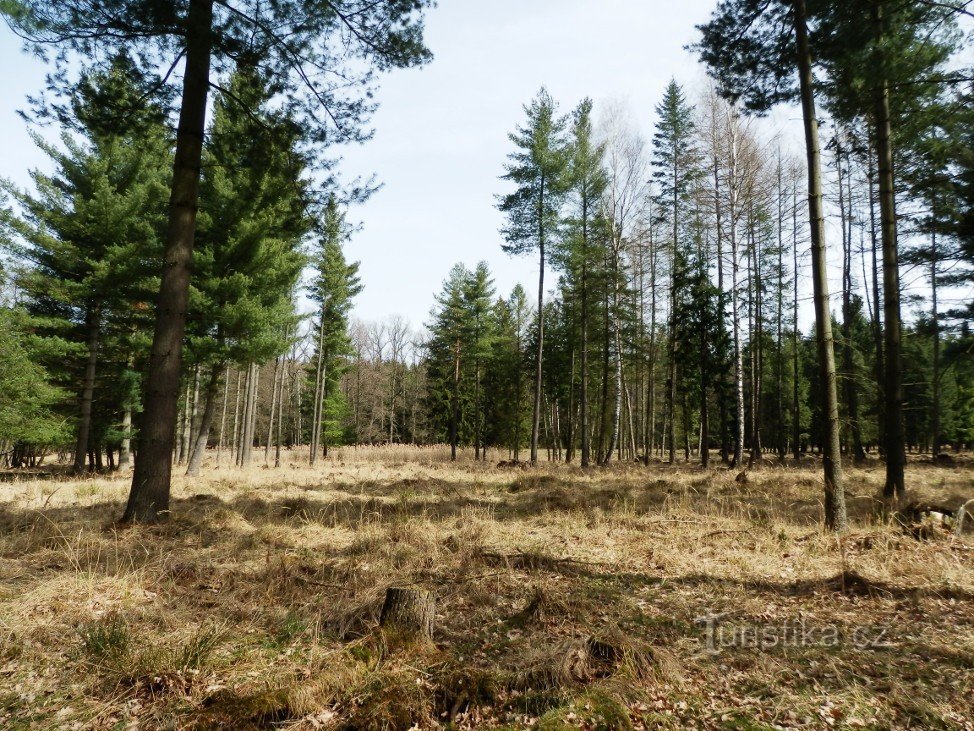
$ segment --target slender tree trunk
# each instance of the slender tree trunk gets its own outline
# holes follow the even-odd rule
[[[77,474],[83,472],[85,468],[85,457],[89,446],[92,420],[93,399],[94,395],[100,331],[100,311],[92,304],[88,304],[85,323],[86,335],[87,359],[85,367],[80,398],[80,415],[74,459],[73,472]]]
[[[224,389],[221,418],[216,457],[216,465],[219,466],[225,443],[225,433],[229,396],[230,372],[230,367],[228,364],[225,369],[224,380]]]
[[[190,437],[190,422],[192,407],[192,385],[187,381],[183,402],[182,416],[179,440],[176,446],[176,455],[175,464],[181,465],[187,461],[189,457]]]
[[[842,165],[843,151],[840,143],[836,148],[839,189],[840,220],[842,231],[843,255],[843,282],[842,301],[843,323],[842,329],[843,347],[843,369],[845,398],[852,441],[851,448],[853,459],[858,462],[865,460],[865,452],[863,448],[859,415],[858,393],[852,337],[852,210],[851,187],[847,197],[844,190],[845,185]],[[851,177],[850,171],[846,169],[845,174]]]
[[[239,464],[239,453],[241,414],[240,408],[241,404],[241,392],[242,370],[238,368],[237,372],[235,392],[235,399],[233,429],[231,443],[231,450],[233,454],[235,464]]]
[[[776,349],[777,430],[776,443],[776,450],[780,461],[784,461],[787,453],[787,432],[785,428],[784,391],[784,361],[783,338],[784,293],[784,204],[783,173],[779,150],[777,190],[778,219],[777,276]]]
[[[610,430],[608,447],[606,450],[604,462],[609,462],[619,440],[623,394],[622,389],[622,361],[620,327],[619,319],[620,315],[619,292],[619,264],[620,252],[617,244],[613,245],[613,263],[612,267],[613,283],[611,326],[612,330],[611,335],[615,358],[614,369],[614,397],[612,419]]]
[[[649,459],[649,452],[653,452],[655,447],[656,405],[656,363],[657,357],[656,338],[657,320],[656,322],[657,306],[656,266],[656,255],[654,242],[651,242],[650,255],[650,290],[651,294],[650,317],[650,357],[648,380],[648,399],[649,445],[647,457],[647,466]]]
[[[880,279],[878,257],[879,248],[875,209],[875,165],[874,146],[871,139],[867,168],[869,196],[872,284],[873,318],[871,323],[874,342],[875,379],[881,405],[877,410],[877,416],[879,439],[879,451],[881,456],[885,456],[886,448],[885,413],[885,359],[883,337],[883,326],[881,316],[882,307],[880,292]]]
[[[186,28],[185,64],[180,115],[177,135],[169,218],[163,269],[145,392],[145,403],[139,445],[130,494],[122,522],[154,522],[168,517],[172,463],[171,458],[175,433],[181,360],[195,231],[201,160],[209,79],[213,0],[190,0]]]
[[[883,261],[885,338],[885,404],[886,452],[886,482],[883,493],[886,498],[901,498],[905,493],[905,443],[902,413],[903,394],[902,381],[902,344],[896,210],[888,81],[884,78],[880,81],[874,104],[874,116],[881,222]],[[878,42],[886,36],[881,6],[878,1],[873,3],[873,18]]]
[[[450,432],[451,448],[451,461],[456,461],[457,455],[458,432],[460,413],[459,394],[460,372],[460,341],[458,337],[455,343],[454,362],[454,373],[451,412]],[[536,461],[536,433],[534,437],[533,461]]]
[[[318,343],[316,359],[314,398],[311,432],[309,461],[312,466],[315,464],[320,446],[321,428],[323,417],[323,400],[325,365],[324,342],[325,327],[324,308],[322,308],[318,337]]]
[[[828,288],[824,217],[822,201],[821,160],[817,117],[815,108],[812,63],[806,21],[805,0],[793,0],[801,99],[806,142],[813,279],[817,339],[821,384],[825,401],[823,410],[826,418],[826,432],[823,441],[823,459],[825,490],[825,525],[833,531],[844,531],[847,522],[839,439],[839,420],[833,343]]]
[[[800,389],[799,350],[800,341],[798,316],[799,261],[798,254],[798,218],[797,183],[793,188],[793,219],[792,223],[793,285],[792,320],[793,331],[792,333],[793,399],[792,405],[793,449],[794,458],[797,462],[801,457],[801,412]]]
[[[580,375],[581,379],[580,394],[581,463],[582,468],[589,467],[591,458],[590,449],[588,385],[588,321],[589,317],[588,296],[588,223],[587,190],[583,195],[582,228],[581,299],[581,352]]]
[[[247,427],[243,449],[241,463],[244,467],[249,466],[251,459],[258,411],[259,395],[259,384],[260,366],[254,363],[251,367],[253,373],[249,414],[247,421]]]
[[[270,450],[274,435],[275,419],[278,406],[278,382],[281,377],[281,366],[282,356],[278,356],[275,360],[275,364],[272,382],[271,406],[268,425],[268,429],[264,455],[265,465],[269,464]]]
[[[739,193],[738,169],[739,159],[736,109],[732,108],[731,142],[730,201],[730,221],[729,232],[731,256],[731,314],[734,364],[734,380],[736,415],[734,447],[732,465],[737,467],[742,463],[744,451],[744,429],[745,425],[743,355],[739,318],[740,312],[739,293],[740,259],[737,230],[738,197]]]
[[[278,469],[281,465],[281,453],[283,430],[283,424],[285,420],[285,404],[290,403],[285,399],[286,393],[286,388],[288,367],[287,354],[282,355],[282,372],[280,381],[278,401],[279,405],[279,414],[277,424],[275,443],[275,460],[274,465]]]
[[[220,384],[220,375],[224,367],[221,363],[212,367],[210,375],[204,388],[204,406],[196,436],[195,444],[192,450],[186,472],[186,476],[198,476],[208,442],[214,415],[216,410],[216,402]]]
[[[123,412],[121,427],[123,435],[120,445],[118,466],[120,470],[129,468],[131,464],[131,443],[132,421],[132,412],[131,408],[126,408]]]
[[[935,458],[940,453],[941,435],[941,367],[940,360],[941,343],[938,304],[938,260],[936,210],[932,205],[931,214],[933,225],[931,236],[930,261],[932,319],[933,327],[932,390],[931,436],[932,445],[932,454]]]

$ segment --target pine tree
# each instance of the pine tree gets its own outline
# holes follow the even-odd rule
[[[602,199],[608,184],[603,166],[605,146],[595,141],[592,124],[592,101],[586,98],[576,109],[572,121],[569,165],[570,195],[572,210],[567,220],[567,240],[563,247],[565,261],[562,265],[577,288],[579,301],[580,397],[580,411],[581,467],[587,467],[591,464],[589,377],[589,365],[590,327],[592,318],[593,270],[601,259],[601,247],[604,242],[605,224],[600,211]]]
[[[131,403],[120,403],[123,391],[108,391],[112,403],[97,404],[96,391],[100,365],[125,382],[134,348],[133,335],[145,322],[138,311],[150,297],[152,261],[159,255],[169,148],[162,109],[153,106],[122,120],[111,117],[101,105],[104,96],[130,101],[144,94],[157,80],[139,74],[128,57],[120,54],[106,73],[82,77],[70,107],[59,111],[66,128],[60,149],[35,136],[36,143],[55,163],[54,175],[31,172],[35,193],[10,189],[24,215],[7,219],[19,255],[29,263],[20,282],[39,335],[47,341],[47,365],[65,389],[79,393],[73,468],[82,472],[90,450],[100,454],[100,442],[118,410],[131,408]],[[95,434],[99,411],[110,415]],[[132,401],[131,389],[125,389],[125,401]]]
[[[557,115],[557,104],[543,87],[533,101],[525,106],[526,122],[508,137],[517,149],[511,153],[503,178],[518,186],[514,192],[500,198],[498,206],[508,219],[502,233],[507,243],[503,246],[506,253],[519,254],[537,251],[539,256],[538,313],[543,312],[544,294],[544,276],[549,246],[557,242],[558,231],[562,220],[562,207],[567,188],[566,172],[568,160],[564,137],[567,121]],[[531,436],[531,463],[536,463],[537,459],[542,397],[542,375],[544,343],[544,319],[539,315],[537,322],[534,397]]]
[[[188,458],[187,474],[197,475],[213,423],[221,378],[229,364],[245,365],[262,363],[283,353],[288,348],[286,333],[297,329],[291,296],[306,260],[299,247],[312,225],[306,213],[309,195],[303,176],[306,162],[297,150],[300,136],[292,118],[270,108],[270,82],[252,67],[241,67],[234,75],[226,92],[216,98],[200,193],[201,207],[189,312],[187,361],[203,371],[203,407]]]

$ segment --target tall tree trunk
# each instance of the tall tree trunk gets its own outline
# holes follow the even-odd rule
[[[455,343],[454,362],[454,371],[453,388],[451,402],[450,440],[451,444],[451,461],[456,461],[457,457],[458,430],[459,426],[460,411],[459,396],[460,370],[460,341],[458,337]],[[536,461],[536,442],[535,440],[533,453]]]
[[[800,460],[801,454],[801,412],[800,389],[799,352],[800,342],[798,316],[799,265],[798,250],[798,219],[797,182],[793,188],[792,252],[793,256],[793,271],[792,334],[792,367],[793,385],[792,402],[793,454],[796,461]]]
[[[230,367],[228,364],[225,369],[224,380],[224,389],[221,418],[216,457],[216,465],[219,466],[225,442],[225,429],[226,425],[229,396],[230,372]]]
[[[843,278],[842,301],[843,324],[842,328],[843,348],[843,369],[845,398],[852,441],[851,448],[853,459],[858,462],[865,460],[865,452],[863,448],[859,411],[858,392],[852,336],[852,213],[851,180],[844,181],[844,177],[851,178],[851,170],[846,170],[844,175],[842,166],[843,152],[840,142],[836,150],[839,188],[840,221],[842,230],[843,258]],[[845,182],[849,183],[848,195],[844,192]]]
[[[885,456],[886,446],[885,415],[885,358],[883,338],[883,327],[881,315],[882,308],[880,292],[880,277],[878,259],[878,239],[875,210],[875,165],[874,146],[871,139],[867,168],[869,195],[872,285],[873,317],[871,324],[874,343],[875,380],[881,406],[877,411],[880,456]]]
[[[204,388],[204,407],[186,472],[186,476],[198,476],[206,450],[213,420],[216,409],[216,402],[220,384],[220,376],[224,367],[221,363],[213,366]]]
[[[737,225],[739,185],[738,176],[739,153],[738,146],[738,136],[739,132],[736,117],[736,108],[732,108],[731,140],[730,218],[729,232],[731,255],[731,314],[734,364],[735,416],[735,429],[732,465],[737,467],[742,463],[744,451],[744,429],[745,423],[743,350],[740,329],[739,279],[740,275],[740,261]]]
[[[178,442],[176,446],[176,452],[175,461],[176,465],[181,465],[188,460],[190,443],[190,418],[192,407],[192,386],[191,382],[187,382],[184,396],[180,430]]]
[[[780,461],[784,461],[787,453],[787,433],[785,428],[784,387],[784,361],[783,338],[784,294],[784,205],[783,173],[779,149],[777,184],[778,226],[777,235],[777,266],[776,359],[777,423],[776,450]]]
[[[318,337],[318,343],[316,359],[314,397],[311,432],[309,460],[311,465],[315,464],[320,444],[321,430],[323,418],[323,400],[325,365],[324,342],[325,327],[324,308],[322,308]]]
[[[242,369],[238,368],[237,372],[235,392],[235,399],[233,429],[230,450],[233,454],[235,464],[239,464],[240,424],[241,426],[241,382],[243,378]]]
[[[614,352],[614,396],[612,418],[609,436],[609,441],[604,460],[606,464],[611,460],[612,454],[619,442],[619,435],[623,395],[622,388],[622,361],[620,328],[619,277],[619,264],[620,252],[617,244],[613,245],[613,263],[612,267],[613,281],[611,328],[612,347]]]
[[[267,436],[264,455],[265,465],[269,464],[271,444],[273,440],[276,412],[278,408],[278,382],[281,377],[281,366],[282,356],[279,355],[275,360],[275,364],[272,381],[271,408],[269,418]]]
[[[254,363],[251,367],[253,373],[249,414],[242,455],[241,466],[249,466],[251,459],[258,412],[259,394],[259,384],[260,366]]]
[[[816,328],[821,384],[825,400],[826,431],[823,441],[823,449],[825,525],[833,531],[844,531],[847,522],[839,438],[839,421],[834,352],[829,301],[824,216],[822,200],[821,161],[817,116],[815,108],[812,63],[807,27],[805,0],[793,0],[798,65],[807,159],[809,212]]]
[[[544,205],[546,192],[544,175],[542,175],[538,203],[539,212],[538,229],[538,239],[539,259],[537,345],[535,364],[535,381],[531,441],[530,460],[532,464],[537,464],[538,442],[541,412],[543,361],[544,325],[544,310],[543,306],[544,296],[545,249]]]
[[[940,360],[941,343],[938,304],[938,262],[939,254],[937,246],[937,227],[935,204],[931,209],[932,228],[930,249],[932,322],[933,326],[932,391],[931,433],[932,449],[932,455],[936,458],[940,451],[941,411],[941,367]]]
[[[121,424],[121,428],[123,435],[120,444],[118,466],[119,469],[128,469],[131,465],[131,442],[132,420],[132,412],[131,408],[124,408]]]
[[[581,457],[581,464],[583,468],[590,466],[591,455],[590,450],[588,383],[588,327],[589,323],[588,288],[588,229],[587,190],[583,195],[582,228],[581,314],[580,399]]]
[[[73,472],[77,474],[83,472],[85,468],[85,456],[89,448],[92,420],[93,399],[94,395],[100,331],[100,313],[95,305],[89,303],[87,307],[85,321],[87,356],[80,396],[80,410],[78,431],[74,459]]]
[[[900,290],[892,142],[888,80],[884,78],[879,82],[874,103],[874,118],[880,206],[883,261],[885,339],[885,406],[886,452],[886,481],[883,494],[887,498],[901,498],[905,493],[905,443],[902,413],[903,394],[902,381],[902,340],[900,308]],[[873,17],[878,47],[885,36],[885,25],[879,0],[873,2]]]
[[[183,451],[184,461],[188,463],[193,458],[198,430],[199,381],[200,379],[200,368],[198,364],[194,368],[194,373],[191,404],[187,411],[186,431],[184,433],[184,437],[186,441]]]
[[[193,251],[209,78],[213,0],[190,0],[186,26],[185,66],[177,136],[164,264],[157,304],[156,320],[145,392],[145,403],[138,451],[128,503],[122,518],[123,522],[155,522],[168,516],[172,465],[171,458],[175,433],[182,349]]]

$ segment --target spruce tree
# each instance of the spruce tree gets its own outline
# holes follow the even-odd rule
[[[313,465],[320,450],[326,457],[329,442],[334,440],[340,433],[340,422],[346,408],[343,393],[338,387],[347,368],[347,358],[352,352],[351,342],[348,334],[349,316],[353,300],[363,289],[358,273],[359,263],[347,263],[343,250],[348,234],[344,216],[335,197],[331,195],[325,210],[322,234],[312,262],[315,273],[310,290],[310,297],[319,305],[313,322],[315,345],[313,358],[314,372],[310,460]]]
[[[691,205],[695,182],[701,177],[700,155],[696,145],[696,128],[693,117],[695,111],[686,101],[684,93],[674,79],[670,81],[656,110],[658,116],[657,129],[653,139],[653,177],[656,182],[655,211],[669,224],[670,238],[670,311],[668,329],[668,366],[666,404],[669,427],[669,463],[675,463],[676,411],[677,395],[679,388],[677,363],[681,358],[679,352],[681,345],[678,335],[678,321],[681,317],[679,292],[688,278],[688,224],[692,219]]]

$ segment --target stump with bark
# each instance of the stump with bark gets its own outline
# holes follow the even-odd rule
[[[433,592],[418,589],[388,588],[386,594],[380,617],[380,625],[384,628],[393,629],[402,633],[432,638],[435,609]]]

